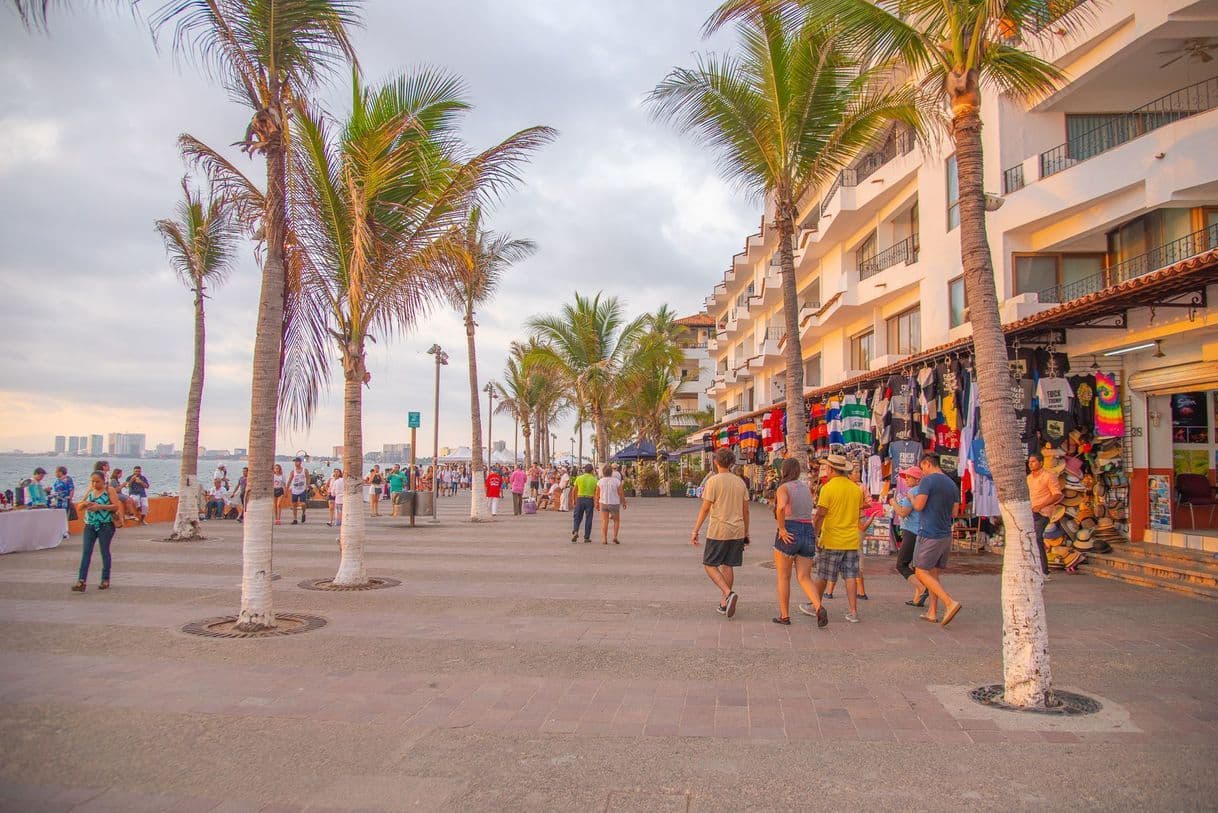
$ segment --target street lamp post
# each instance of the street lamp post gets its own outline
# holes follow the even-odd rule
[[[570,441],[570,457],[574,459],[575,449],[575,438],[571,436]]]
[[[431,521],[438,524],[439,468],[438,459],[439,394],[440,374],[440,367],[448,364],[448,354],[437,344],[433,344],[427,352],[435,356],[435,384],[434,407],[433,448],[432,516]]]
[[[551,444],[549,449],[550,455],[550,459],[549,461],[550,465],[554,465],[554,448],[557,443],[557,434],[553,432],[550,433],[551,439]]]

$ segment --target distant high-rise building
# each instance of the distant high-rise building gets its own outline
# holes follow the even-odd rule
[[[506,441],[499,440],[494,442],[493,446],[493,450],[499,452],[506,452]]]
[[[80,444],[81,438],[77,436],[69,436],[67,439],[67,453],[72,456],[78,455],[80,452]]]
[[[344,445],[337,445],[333,447],[333,457],[336,459],[340,459],[343,457],[344,449]]]
[[[104,454],[104,446],[103,448],[104,439],[102,435],[90,435],[89,451],[89,455],[93,457],[99,457]]]
[[[89,436],[80,436],[77,438],[78,442],[78,455],[87,455],[89,452]]]
[[[107,446],[108,452],[111,456],[138,458],[142,457],[145,451],[146,435],[141,433],[109,433]]]
[[[65,453],[67,449],[67,441],[66,436],[58,435],[60,436],[55,436],[54,441],[55,452],[57,455],[61,455]]]
[[[166,458],[173,457],[175,453],[175,444],[171,443],[164,443],[162,444],[157,444],[155,453],[158,458]]]
[[[408,443],[397,443],[395,444],[384,444],[382,454],[382,463],[388,465],[409,463],[411,452],[411,445]]]

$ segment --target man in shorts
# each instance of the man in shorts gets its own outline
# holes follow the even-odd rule
[[[862,510],[862,491],[849,476],[853,464],[845,457],[838,454],[830,454],[825,461],[831,478],[821,487],[812,521],[820,550],[815,561],[816,566],[814,587],[819,601],[823,598],[827,583],[841,579],[845,582],[849,607],[844,619],[851,623],[858,623],[858,605],[857,584],[860,573],[860,531],[864,524],[860,522]]]
[[[288,475],[288,483],[293,519],[291,525],[298,525],[297,512],[299,509],[299,523],[304,524],[306,520],[306,512],[308,497],[308,473],[304,470],[301,458],[297,457],[293,460],[294,466]]]
[[[147,524],[147,517],[149,505],[147,491],[150,486],[148,479],[143,475],[141,466],[133,467],[132,473],[127,479],[125,484],[130,503],[137,509],[137,516],[141,524]]]
[[[720,590],[723,597],[716,611],[730,618],[734,616],[739,598],[734,591],[734,568],[742,566],[744,546],[748,544],[749,526],[749,507],[747,487],[742,479],[731,472],[736,457],[730,448],[724,447],[715,452],[714,462],[716,473],[706,480],[702,496],[702,504],[690,540],[691,545],[698,546],[700,529],[709,516],[707,538],[703,558],[703,566],[708,577]]]
[[[517,464],[515,468],[508,477],[509,488],[511,492],[513,504],[513,515],[522,515],[522,506],[526,482],[528,477],[522,464]]]
[[[937,605],[941,602],[945,609],[941,625],[947,626],[963,606],[949,595],[940,581],[940,574],[947,565],[951,544],[951,524],[959,499],[958,487],[941,469],[936,456],[928,454],[922,457],[920,467],[924,474],[919,484],[919,494],[912,499],[913,506],[919,513],[919,533],[914,553],[913,563],[916,577],[930,592],[927,614],[919,617],[932,623],[937,621]]]
[[[400,509],[404,502],[404,496],[406,485],[407,476],[402,470],[400,466],[395,464],[387,477],[387,482],[391,503],[391,517],[395,517],[399,516]]]

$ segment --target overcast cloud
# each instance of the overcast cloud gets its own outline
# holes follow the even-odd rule
[[[152,222],[173,212],[183,171],[174,142],[187,131],[218,148],[242,135],[247,117],[214,82],[152,43],[145,24],[120,14],[82,12],[53,18],[50,35],[25,33],[6,4],[0,11],[0,68],[7,80],[0,97],[0,314],[8,347],[0,356],[0,449],[45,450],[55,435],[145,431],[149,441],[181,443],[182,410],[193,351],[191,298],[169,269]],[[366,3],[366,28],[354,33],[363,72],[372,83],[422,64],[443,67],[465,78],[475,110],[467,117],[467,140],[481,148],[527,126],[544,123],[560,130],[559,141],[544,149],[525,172],[526,181],[490,216],[490,226],[539,243],[539,253],[513,270],[492,306],[479,315],[478,360],[482,380],[500,374],[510,340],[523,337],[525,318],[559,308],[576,291],[620,296],[634,315],[666,303],[684,315],[695,312],[756,223],[759,208],[717,179],[711,155],[648,118],[641,99],[674,65],[690,65],[693,52],[723,44],[702,42],[699,28],[714,4],[662,0],[429,3],[382,0]],[[365,449],[406,440],[405,411],[423,411],[422,448],[430,448],[434,366],[424,350],[437,341],[450,353],[441,388],[441,446],[469,444],[469,411],[464,334],[457,316],[438,310],[409,335],[369,347],[372,383],[365,396]],[[238,270],[208,303],[207,371],[201,444],[209,448],[245,447],[258,270],[248,250]],[[280,452],[306,448],[318,453],[341,441],[341,390],[327,396],[310,432],[280,435]],[[340,76],[321,92],[330,109],[342,114],[348,92]],[[235,162],[260,178],[261,166],[226,147]],[[557,448],[566,449],[571,429],[563,427]],[[505,421],[497,419],[494,436],[505,439]]]

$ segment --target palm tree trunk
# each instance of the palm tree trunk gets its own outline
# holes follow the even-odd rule
[[[595,446],[597,457],[597,464],[602,465],[608,460],[608,441],[605,423],[603,408],[600,404],[593,405],[593,419],[595,435]]]
[[[525,461],[526,467],[531,466],[532,457],[531,436],[531,432],[528,415],[524,415],[521,420]]]
[[[582,466],[584,454],[584,438],[583,429],[584,425],[583,416],[581,410],[578,420],[577,429],[578,427],[578,451],[577,466]]]
[[[242,631],[255,631],[276,626],[272,597],[273,477],[277,429],[279,383],[282,367],[282,343],[285,285],[286,167],[286,145],[284,133],[280,131],[268,134],[266,209],[264,220],[266,242],[253,359],[252,388],[248,452],[247,507],[244,515],[242,596],[237,628]],[[277,122],[287,122],[278,78],[272,73],[270,90]]]
[[[197,471],[201,401],[204,382],[205,362],[205,332],[204,291],[202,282],[198,281],[195,288],[194,362],[186,406],[185,423],[179,480],[177,513],[170,541],[183,541],[198,538],[199,489]]]
[[[340,531],[340,564],[332,584],[339,586],[362,586],[368,583],[364,553],[366,534],[366,525],[363,507],[362,392],[365,370],[364,349],[361,344],[344,350],[343,471],[343,510]]]
[[[807,428],[803,394],[804,388],[804,373],[801,344],[799,334],[799,307],[792,247],[794,206],[790,200],[782,198],[777,201],[777,221],[782,279],[781,287],[786,341],[784,353],[786,369],[786,447],[806,466]]]
[[[481,416],[476,356],[475,329],[472,301],[467,301],[465,316],[465,323],[467,338],[468,369],[471,405],[471,496],[470,521],[482,521],[486,519],[485,481],[483,475]]]
[[[1028,488],[1024,476],[1025,453],[1015,423],[1006,341],[1001,325],[991,256],[986,232],[981,127],[975,77],[965,77],[960,84],[965,92],[952,98],[952,133],[955,144],[959,183],[961,250],[967,301],[971,320],[982,432],[995,482],[1005,529],[1002,588],[1003,646],[1005,702],[1026,708],[1044,707],[1051,697],[1051,677],[1043,588]]]

